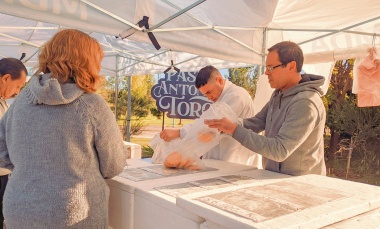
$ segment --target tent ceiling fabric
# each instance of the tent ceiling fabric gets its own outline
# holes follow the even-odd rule
[[[161,73],[172,63],[169,61],[173,59],[175,66],[179,68],[183,71],[196,71],[205,65],[212,64],[218,68],[240,67],[249,65],[246,63],[240,63],[203,57],[197,55],[175,51],[163,48],[157,51],[153,45],[125,39],[126,40],[117,39],[113,36],[94,32],[89,32],[89,34],[100,42],[104,51],[104,56],[101,73],[105,75],[116,75],[116,71],[120,75],[133,75]],[[36,67],[38,59],[37,53],[40,47],[58,31],[62,26],[53,24],[21,18],[0,13],[0,58],[9,57],[20,58],[23,52],[27,54],[23,60],[28,67]]]
[[[4,34],[25,40],[32,43],[23,45],[19,50],[26,49],[28,58],[35,50],[33,44],[40,45],[58,30],[54,29],[26,29],[20,30],[4,28],[9,25],[16,27],[26,26],[35,27],[70,27],[87,31],[102,43],[105,51],[104,71],[117,72],[121,74],[138,74],[163,72],[170,64],[171,57],[181,71],[196,70],[208,64],[213,64],[220,68],[236,67],[251,64],[262,64],[266,49],[279,41],[290,40],[300,44],[305,54],[305,61],[310,63],[317,62],[332,62],[338,58],[334,53],[343,53],[347,50],[363,50],[362,47],[379,43],[380,23],[380,5],[378,0],[255,0],[237,0],[231,1],[209,0],[199,2],[198,0],[115,0],[111,1],[97,0],[57,0],[53,1],[41,0],[0,0],[0,36],[0,55],[5,56],[17,42],[9,40]],[[135,25],[144,16],[149,16],[149,26],[163,49],[157,51],[151,44],[146,32]],[[135,28],[136,32],[127,39],[117,39],[113,37],[130,28]],[[193,4],[198,5],[168,22],[164,20]],[[14,55],[21,56],[21,51],[17,51]],[[118,65],[116,68],[116,56],[118,56]],[[169,49],[177,51],[170,52]]]

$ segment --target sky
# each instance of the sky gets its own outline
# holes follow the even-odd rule
[[[219,69],[220,72],[223,77],[227,78],[229,74],[228,71],[228,69]]]

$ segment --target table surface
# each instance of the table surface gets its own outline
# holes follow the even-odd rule
[[[263,179],[259,182],[243,185],[185,195],[177,198],[177,205],[210,221],[215,222],[227,228],[317,228],[323,227],[358,215],[375,209],[380,207],[380,187],[328,177],[316,175],[307,175],[303,176],[275,179]],[[246,203],[242,203],[240,197],[247,194],[250,198]],[[258,174],[257,178],[261,179]]]
[[[204,172],[135,182],[121,177],[116,177],[106,182],[111,186],[120,189],[136,198],[141,198],[152,206],[159,206],[159,210],[196,222],[200,225],[206,220],[216,222],[226,228],[257,228],[280,227],[318,228],[322,227],[331,228],[346,228],[350,225],[376,225],[380,220],[380,187],[328,177],[315,175],[310,175],[295,177],[263,170],[258,170],[253,167],[215,160],[205,160],[205,166],[217,169],[215,170]],[[325,203],[295,211],[291,213],[270,218],[270,217],[256,221],[246,217],[247,213],[238,215],[224,206],[224,211],[217,205],[212,206],[211,202],[198,199],[231,192],[227,197],[231,199],[231,193],[241,191],[248,192],[257,189],[266,194],[266,187],[270,187],[279,182],[291,188],[293,184],[300,189],[299,185],[306,184],[314,187],[318,190],[323,189],[329,190],[333,193],[341,193],[342,196],[335,197]],[[226,185],[225,178],[230,175],[241,176],[245,178],[250,177],[255,181],[248,183],[243,182]],[[158,166],[145,161],[134,159],[128,159],[128,168],[132,169],[141,167]],[[144,207],[140,206],[136,213],[136,206],[129,206],[135,218],[144,215]],[[274,199],[284,204],[280,197],[285,197],[273,192]],[[288,206],[295,206],[291,203],[285,201]],[[325,196],[322,198],[330,198]]]
[[[192,180],[204,177],[206,178],[210,177],[214,177],[232,172],[254,170],[257,168],[251,166],[232,163],[216,160],[208,159],[204,160],[206,167],[217,169],[210,171],[202,172],[185,174],[180,176],[164,177],[156,179],[145,180],[141,181],[135,181],[131,180],[118,176],[106,181],[110,185],[131,193],[135,192],[136,188],[145,189],[153,188],[159,186],[166,184],[180,183],[183,181]],[[152,166],[161,166],[159,165],[150,163],[142,160],[136,159],[128,159],[127,162],[128,164],[127,169],[134,169],[144,167],[144,168]]]
[[[323,227],[323,229],[347,229],[370,228],[379,229],[380,227],[380,208],[378,208],[362,214],[361,214],[345,220]]]
[[[157,187],[181,183],[191,181],[210,178],[240,171],[257,170],[255,167],[216,160],[206,159],[208,160],[203,160],[206,166],[210,168],[215,168],[215,170],[191,174],[193,173],[178,176],[166,177],[155,179],[139,181],[134,181],[119,176],[112,178],[114,179],[107,180],[108,185],[113,188],[124,191],[124,198],[130,200],[127,207],[116,206],[117,201],[111,196],[114,204],[110,203],[110,213],[121,211],[130,213],[129,217],[138,218],[138,220],[151,221],[151,226],[155,225],[152,218],[147,219],[143,208],[140,212],[140,209],[146,206],[136,206],[135,201],[136,198],[141,198],[151,203],[151,207],[161,211],[165,211],[169,215],[173,213],[183,218],[196,222],[203,222],[204,219],[177,206],[176,205],[176,199],[173,197],[160,192],[155,189]],[[147,168],[158,165],[141,160],[133,159],[127,159],[128,169],[134,169],[143,167]],[[143,219],[139,219],[144,215]],[[126,226],[122,228],[129,228]]]

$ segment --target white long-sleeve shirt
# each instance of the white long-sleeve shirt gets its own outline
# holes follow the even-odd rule
[[[239,164],[250,165],[254,166],[258,168],[262,168],[261,155],[259,155],[241,145],[241,144],[230,136],[222,134],[219,140],[219,144],[203,155],[203,159],[214,159],[226,161]],[[230,106],[236,113],[237,117],[241,119],[245,118],[249,118],[254,116],[253,102],[248,92],[243,88],[232,83],[226,79],[222,93],[217,101],[219,102],[223,102]],[[191,127],[191,124],[183,126],[180,131],[181,138],[183,138]]]

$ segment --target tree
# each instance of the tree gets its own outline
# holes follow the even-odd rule
[[[108,83],[106,77],[102,76],[101,79],[99,87],[97,91],[97,95],[98,94],[102,97],[107,101],[108,101],[108,97],[109,93],[108,87],[107,89]]]
[[[154,101],[150,95],[150,91],[155,82],[152,75],[143,75],[141,76],[132,76],[131,83],[131,117],[134,117],[134,120],[131,124],[131,134],[135,134],[140,131],[143,125],[142,121],[140,119],[141,117],[145,117],[149,114],[151,106],[153,108]],[[127,77],[119,77],[118,80],[117,108],[116,119],[121,122],[117,122],[124,127],[126,126],[126,120],[128,104],[128,84]],[[116,88],[116,76],[106,76],[106,82],[102,90],[102,94],[110,105],[110,107],[114,112],[116,98],[115,94]]]
[[[258,77],[257,78],[258,74],[259,67],[257,66],[250,66],[252,67],[237,68],[233,68],[229,69],[229,75],[228,79],[233,83],[246,89],[251,96],[253,100],[256,92],[256,88]]]
[[[327,112],[327,119],[326,124],[330,129],[331,136],[329,146],[328,160],[333,161],[335,156],[339,142],[340,138],[339,130],[335,124],[333,118],[330,114],[336,109],[339,109],[339,104],[343,104],[348,97],[347,93],[352,90],[353,75],[352,71],[353,69],[354,59],[345,60],[337,61],[332,73],[329,89],[326,98],[327,111],[331,110],[331,112]]]
[[[131,116],[145,117],[150,113],[150,109],[153,105],[154,101],[150,95],[150,91],[155,82],[152,75],[143,75],[141,76],[132,76],[131,83],[131,108],[132,106]],[[117,110],[117,119],[124,119],[124,117],[127,113],[128,101],[128,92],[127,77],[119,77],[118,82]],[[103,94],[107,94],[107,101],[110,105],[111,109],[114,110],[115,104],[116,76],[108,76],[106,79],[107,82],[103,90]]]
[[[154,79],[152,75],[144,75],[142,76],[133,76],[132,79],[132,86],[131,90],[132,96],[132,103],[131,107],[133,108],[131,112],[131,116],[136,116],[140,118],[142,117],[146,117],[149,113],[150,112],[150,108],[154,105],[154,101],[150,94],[151,89],[155,83]]]
[[[151,114],[157,118],[157,119],[161,119],[162,113],[162,112],[158,110],[156,106],[154,106],[150,108],[150,110]]]
[[[128,93],[127,88],[127,81],[126,77],[119,77],[118,80],[118,85],[117,106],[117,112],[116,117],[118,121],[126,112],[127,108],[127,97]],[[112,111],[114,111],[115,107],[116,95],[115,96],[116,86],[116,77],[114,76],[106,76],[104,85],[101,90],[103,96],[109,104]]]
[[[341,103],[336,105],[336,109],[331,110],[330,116],[339,135],[344,136],[340,143],[346,143],[341,145],[341,147],[338,152],[348,151],[346,179],[348,176],[349,170],[351,166],[351,153],[353,153],[352,157],[356,159],[355,161],[360,172],[371,172],[371,170],[375,170],[379,171],[380,152],[378,150],[377,146],[380,139],[380,107],[369,107],[361,108],[357,107],[355,97],[352,95]]]

